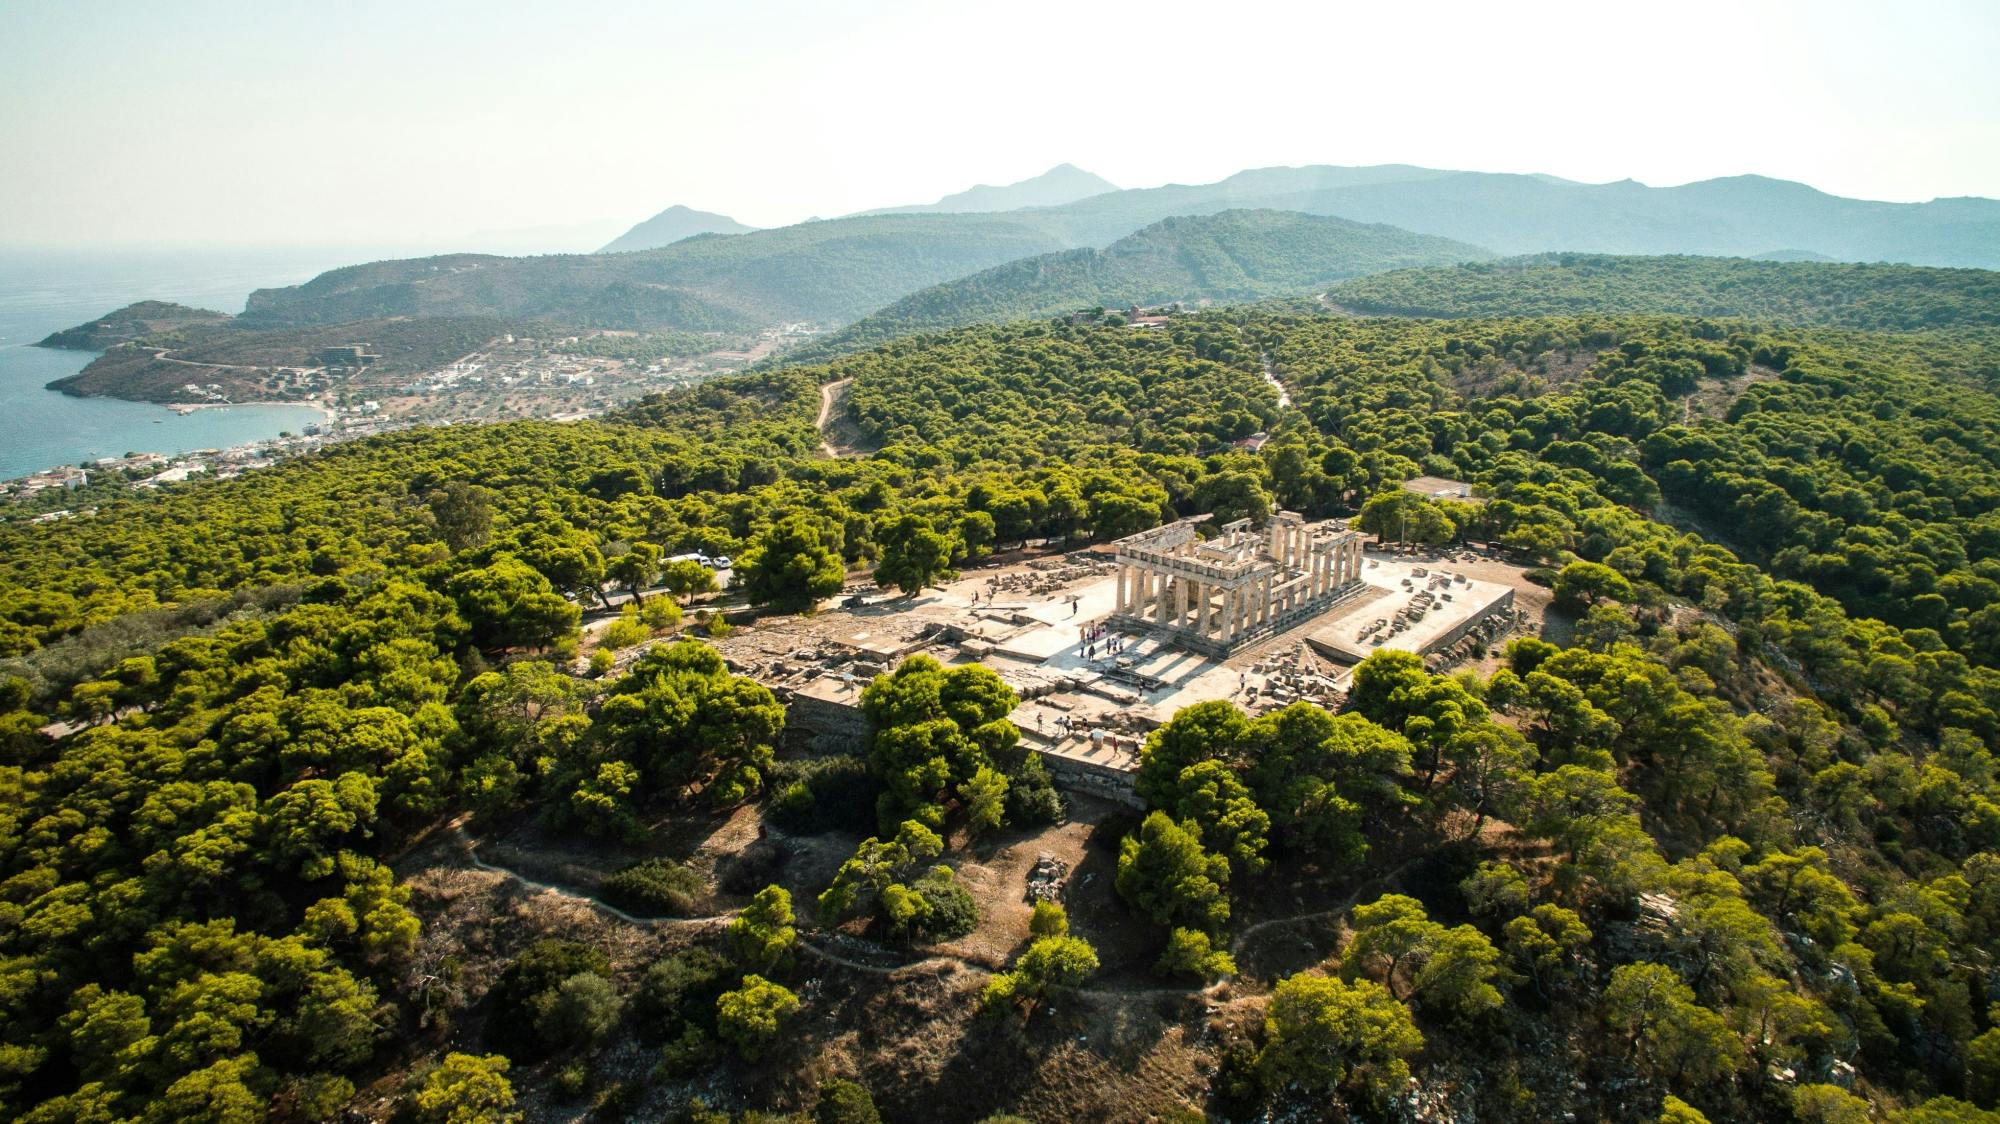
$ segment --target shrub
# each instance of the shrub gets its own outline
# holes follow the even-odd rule
[[[442,1064],[428,1075],[414,1097],[414,1117],[423,1124],[461,1124],[478,1121],[510,1121],[519,1119],[518,1115],[510,1112],[515,1100],[511,1084],[505,1076],[510,1067],[509,1059],[499,1055],[478,1056],[451,1052]]]
[[[839,755],[778,763],[769,771],[768,784],[777,795],[769,805],[773,821],[784,830],[799,834],[815,834],[833,831],[872,833],[876,825],[874,811],[880,789],[863,758],[856,755]]]
[[[634,863],[605,878],[599,889],[605,900],[631,913],[685,915],[695,911],[705,895],[706,887],[699,875],[683,864],[670,859],[658,858]]]
[[[600,1041],[610,1033],[622,1015],[624,1005],[608,978],[585,970],[566,979],[551,993],[546,994],[536,1020],[536,1029],[545,1044],[556,1047],[588,1047]]]
[[[663,1037],[685,1036],[688,1030],[707,1031],[713,1028],[716,1000],[726,988],[732,976],[731,966],[722,956],[698,945],[655,960],[643,976],[633,999],[634,1011],[644,1028]]]
[[[813,1124],[880,1124],[881,1118],[870,1093],[864,1086],[852,1081],[841,1079],[832,1079],[823,1083],[819,1088],[812,1116]]]
[[[1208,934],[1198,930],[1177,927],[1170,936],[1167,947],[1155,965],[1155,972],[1165,976],[1182,975],[1202,979],[1233,975],[1236,971],[1235,963],[1227,951],[1214,948]]]
[[[1044,900],[1037,900],[1034,904],[1030,922],[1030,932],[1034,937],[1061,936],[1067,935],[1069,931],[1069,922],[1064,908],[1055,902]]]
[[[605,648],[620,650],[632,647],[648,639],[652,631],[634,614],[626,614],[610,624],[603,633],[601,650]]]
[[[667,1078],[684,1078],[692,1075],[714,1060],[718,1053],[715,1037],[700,1026],[689,1024],[678,1035],[663,1046],[656,1075]]]
[[[665,632],[679,625],[682,619],[682,611],[678,603],[670,598],[657,597],[643,605],[639,612],[639,619],[653,632]]]
[[[1058,823],[1064,816],[1064,805],[1047,771],[1036,754],[1028,752],[1009,774],[1009,785],[1006,795],[1006,812],[1008,823],[1018,827],[1037,826]]]
[[[788,960],[797,940],[790,894],[781,886],[769,885],[755,895],[751,904],[728,926],[725,936],[734,962],[746,971],[770,971],[781,966]]]
[[[605,974],[609,959],[601,952],[583,943],[547,938],[531,946],[504,969],[489,994],[494,1009],[488,1032],[508,1055],[516,1058],[540,1054],[545,1044],[537,1033],[540,1014],[551,1004],[560,985],[580,973]]]
[[[740,988],[723,993],[717,1000],[717,1030],[721,1037],[732,1044],[746,1060],[754,1061],[761,1057],[765,1049],[777,1036],[783,1025],[800,1006],[798,997],[787,988],[753,974],[744,977]]]

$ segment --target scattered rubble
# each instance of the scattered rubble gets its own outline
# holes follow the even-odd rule
[[[1064,898],[1069,870],[1069,866],[1048,852],[1042,852],[1028,873],[1025,900],[1031,903],[1045,901],[1061,904]]]

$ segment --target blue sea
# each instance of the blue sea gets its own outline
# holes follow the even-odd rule
[[[341,248],[292,249],[254,248],[59,251],[0,248],[0,479],[129,452],[175,453],[247,443],[298,430],[323,416],[317,408],[298,406],[242,406],[198,410],[183,416],[159,405],[103,398],[81,399],[45,389],[45,383],[80,371],[95,355],[30,346],[51,332],[88,321],[139,299],[160,299],[237,314],[253,289],[299,283],[329,268],[388,255]]]

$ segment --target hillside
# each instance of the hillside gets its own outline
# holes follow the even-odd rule
[[[509,331],[522,330],[522,322],[482,317],[428,317],[412,319],[390,318],[264,330],[246,328],[235,322],[205,323],[178,330],[154,333],[107,350],[77,373],[48,383],[48,388],[78,397],[107,397],[163,403],[213,401],[208,394],[186,389],[190,383],[204,389],[213,383],[224,397],[238,402],[293,400],[333,390],[318,354],[324,348],[358,344],[378,356],[368,370],[376,378],[408,376],[444,366]]]
[[[227,321],[229,314],[162,301],[146,300],[129,305],[84,324],[52,333],[36,344],[41,347],[94,351],[103,351],[115,346],[153,333]]]
[[[917,292],[794,354],[797,362],[847,352],[895,337],[982,322],[994,323],[1062,313],[1095,306],[1119,308],[1179,301],[1243,301],[1267,296],[1307,294],[1341,278],[1414,265],[1477,260],[1491,256],[1477,247],[1382,226],[1287,212],[1235,210],[1208,216],[1165,219],[1100,250],[1080,249],[1026,258]]]
[[[1119,189],[1112,183],[1066,162],[1034,177],[1006,185],[977,185],[964,191],[945,196],[934,203],[894,207],[862,212],[866,214],[1000,212],[1035,207],[1054,207]]]
[[[659,249],[608,255],[557,255],[529,258],[457,255],[372,263],[333,270],[299,286],[256,291],[248,300],[244,320],[261,325],[355,320],[394,316],[486,315],[541,319],[583,327],[631,329],[739,330],[790,321],[846,323],[917,288],[1067,244],[1057,224],[1033,217],[970,215],[890,215],[832,220],[724,237],[695,238]]]
[[[659,248],[697,235],[708,234],[728,235],[746,233],[756,228],[742,224],[727,216],[692,209],[682,205],[675,205],[639,223],[600,249],[598,253],[618,253]]]
[[[1542,176],[1515,176],[1386,167],[1255,169],[1211,185],[1112,191],[1057,206],[1001,213],[928,213],[864,215],[722,237],[694,238],[667,247],[624,254],[506,258],[469,254],[376,263],[331,271],[303,285],[254,293],[245,316],[256,324],[322,322],[395,316],[476,315],[540,318],[584,327],[736,331],[788,321],[845,324],[928,286],[1032,255],[1108,244],[1163,219],[1239,209],[1285,210],[1378,223],[1509,253],[1574,250],[1632,253],[1763,254],[1775,247],[1843,259],[1894,260],[1941,266],[2000,267],[2000,203],[1976,198],[1901,205],[1842,199],[1786,182],[1750,177],[1655,189],[1629,182],[1589,186]]]
[[[719,378],[592,421],[410,429],[225,479],[144,493],[93,479],[54,521],[0,520],[0,881],[6,888],[3,1115],[30,1120],[577,1119],[979,1122],[1001,1113],[1032,1120],[1866,1121],[1985,1124],[2000,1101],[2000,1028],[1989,1000],[2000,921],[2000,522],[2000,402],[1936,372],[1976,340],[1608,314],[1450,321],[1293,315],[1256,307],[1186,315],[1155,331],[1039,322],[959,328],[808,366]],[[1412,544],[1367,553],[1373,567],[1423,566],[1448,601],[1455,573],[1512,574],[1523,615],[1441,666],[1384,649],[1308,701],[1280,683],[1293,644],[1240,652],[1221,694],[1116,736],[1142,742],[1131,809],[1052,787],[1043,718],[1089,693],[1047,681],[1029,704],[1000,676],[1014,656],[967,657],[955,629],[999,627],[1066,571],[1105,600],[1100,543],[1188,515],[1261,521],[1280,507]],[[806,668],[837,685],[860,732],[808,739],[768,680]],[[824,457],[815,418],[831,385],[873,454]],[[1108,714],[1131,706],[1134,677],[1063,651]],[[1437,502],[1399,487],[1420,473],[1470,480],[1486,503]],[[735,585],[719,593],[665,557],[730,553]],[[1060,908],[1022,900],[1043,854],[1059,863]],[[837,654],[911,639],[931,647],[894,667]],[[646,594],[630,613],[582,621],[616,587]],[[849,572],[873,572],[865,606],[844,608]]]
[[[1260,169],[1241,173],[1215,184],[1122,191],[1059,208],[1080,243],[1101,244],[1159,218],[1245,207],[1293,210],[1392,225],[1516,254],[1558,250],[1643,254],[1757,255],[1779,247],[1853,261],[1893,261],[1936,266],[2000,267],[2000,202],[1986,199],[1943,199],[1914,205],[1836,197],[1793,182],[1747,175],[1658,189],[1627,180],[1608,184],[1582,184],[1545,176],[1445,171],[1399,166],[1359,168],[1319,167]]]
[[[1769,323],[1897,330],[2000,325],[2000,274],[1983,270],[1680,256],[1655,257],[1554,254],[1446,267],[1400,270],[1342,282],[1331,290],[1328,299],[1356,312],[1451,317],[1601,313],[1668,313],[1740,318]]]

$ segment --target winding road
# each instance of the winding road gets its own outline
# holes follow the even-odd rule
[[[1291,398],[1288,390],[1276,375],[1275,366],[1268,351],[1260,352],[1263,378],[1277,391],[1279,408],[1283,409],[1291,407]]]
[[[852,376],[824,384],[820,389],[820,408],[815,424],[822,437],[820,452],[822,456],[831,459],[850,454],[827,440],[827,430],[839,400],[853,381]]]

